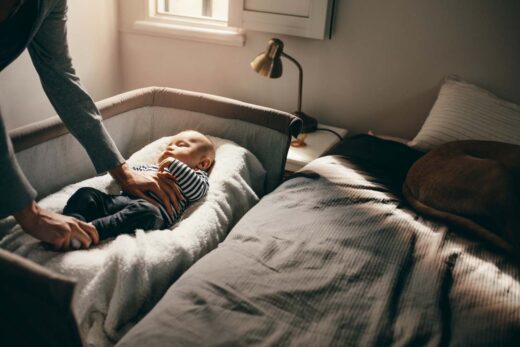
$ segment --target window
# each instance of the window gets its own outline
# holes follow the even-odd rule
[[[209,19],[218,21],[227,22],[228,18],[228,12],[229,0],[159,0],[158,7],[158,13],[178,17],[192,18],[205,19]]]
[[[149,0],[149,11],[148,16],[149,20],[157,22],[183,26],[197,27],[201,28],[222,30],[229,29],[228,22],[229,0]]]
[[[133,30],[139,32],[155,35],[187,39],[196,41],[216,43],[238,46],[244,46],[245,38],[240,29],[228,25],[229,0],[140,0],[142,5],[143,16],[133,22]],[[124,12],[131,13],[140,13],[135,2],[125,2],[122,8]],[[123,30],[128,30],[123,23]]]
[[[129,13],[131,17],[123,19],[123,30],[131,30],[154,35],[174,37],[206,42],[219,43],[238,46],[243,46],[245,41],[244,31],[259,31],[318,39],[323,39],[330,35],[331,27],[331,21],[334,4],[334,0],[135,0],[121,2],[122,12]],[[126,25],[134,17],[132,24]]]

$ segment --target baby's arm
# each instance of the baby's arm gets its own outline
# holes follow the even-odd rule
[[[168,171],[175,176],[177,182],[181,189],[183,194],[188,200],[193,201],[201,199],[207,192],[209,187],[208,176],[206,172],[198,170],[196,171],[177,159],[172,158],[168,158],[162,161],[171,159],[171,163],[168,167]]]
[[[160,172],[162,172],[170,166],[171,164],[175,159],[171,146],[174,142],[170,141],[166,148],[160,155],[158,159],[159,169]]]
[[[168,157],[164,159],[159,163],[159,167],[158,171],[160,172],[163,172],[171,166],[173,162],[173,161],[177,160],[173,157]]]

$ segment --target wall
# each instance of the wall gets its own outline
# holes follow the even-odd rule
[[[118,13],[117,0],[69,0],[68,38],[71,54],[76,71],[85,86],[94,100],[99,100],[121,92],[119,53]],[[26,50],[18,59],[0,73],[0,103],[4,120],[8,129],[14,128],[55,115],[55,112],[46,97],[40,84],[38,76],[31,62]]]
[[[335,33],[332,40],[321,41],[278,35],[285,42],[286,52],[299,60],[304,69],[304,87],[303,110],[324,123],[345,127],[358,132],[371,129],[376,132],[410,138],[417,132],[434,101],[443,76],[453,73],[493,90],[503,97],[520,103],[520,2],[516,0],[338,0]],[[272,34],[247,32],[246,47],[233,47],[174,39],[148,36],[125,32],[120,34],[123,71],[123,87],[127,90],[150,85],[167,86],[217,94],[292,112],[296,107],[297,70],[289,61],[284,64],[285,74],[278,80],[270,80],[253,73],[248,64],[265,46]],[[124,9],[126,0],[119,4]]]

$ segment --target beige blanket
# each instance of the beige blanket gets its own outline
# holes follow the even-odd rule
[[[456,141],[441,146],[429,152],[415,163],[409,170],[403,188],[403,193],[408,202],[418,211],[427,215],[443,219],[455,224],[502,249],[520,255],[520,146],[490,141]]]

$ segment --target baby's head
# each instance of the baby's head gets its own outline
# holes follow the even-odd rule
[[[172,157],[184,163],[193,169],[208,171],[214,163],[215,157],[215,149],[212,141],[204,135],[194,130],[185,130],[171,137],[171,141],[167,148],[160,156],[158,161],[159,163],[166,158]]]

